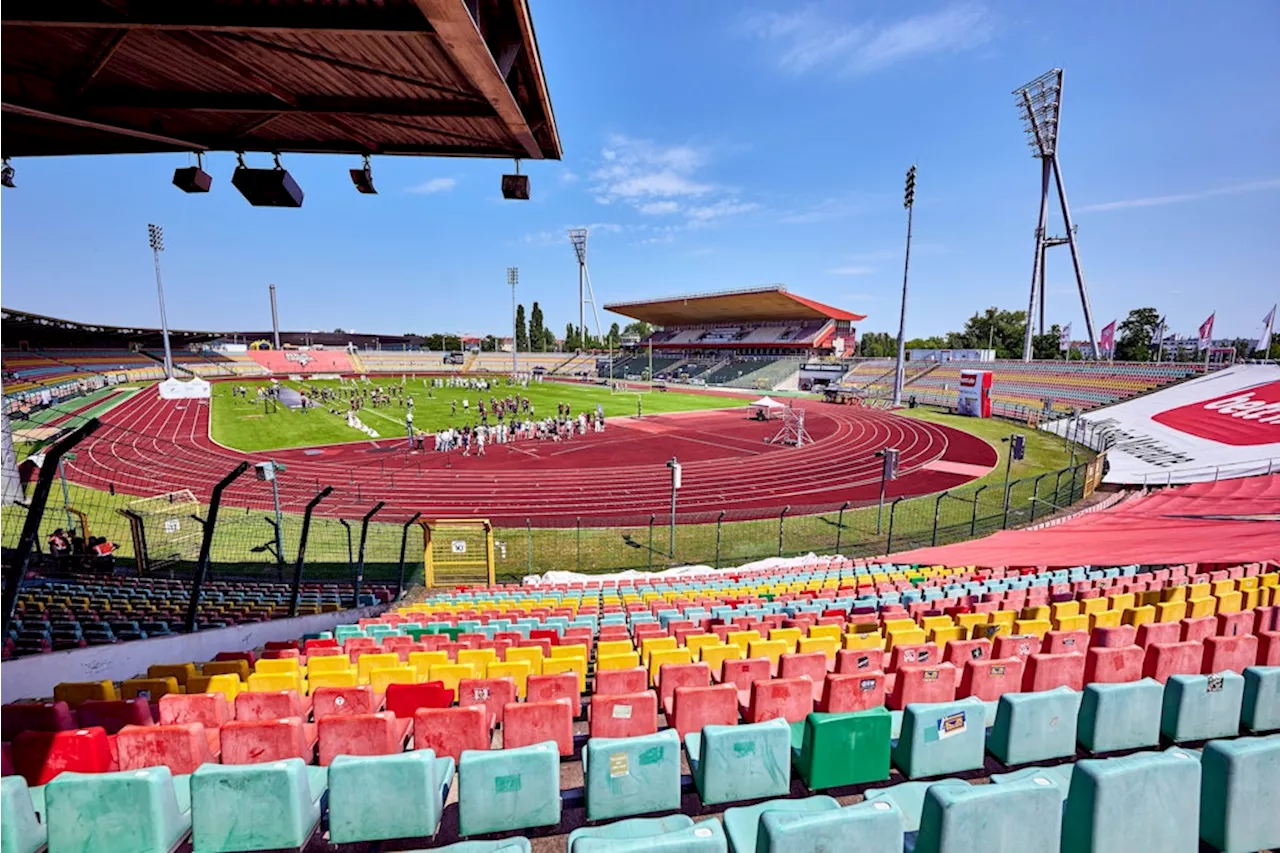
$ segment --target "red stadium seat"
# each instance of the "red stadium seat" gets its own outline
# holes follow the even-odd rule
[[[3,732],[1,739],[6,742],[13,741],[22,731],[59,731],[77,728],[76,719],[67,702],[12,703],[0,706],[0,726]]]
[[[1245,668],[1256,665],[1259,645],[1257,637],[1251,634],[1244,634],[1236,636],[1223,636],[1207,638],[1204,642],[1204,652],[1201,671],[1205,674],[1214,674],[1226,671],[1231,671],[1242,674]]]
[[[1085,683],[1115,683],[1136,681],[1142,678],[1143,666],[1146,650],[1138,645],[1123,647],[1094,647],[1087,650],[1084,677]]]
[[[160,725],[174,725],[188,723],[200,723],[208,730],[216,730],[223,724],[231,719],[231,707],[223,693],[205,693],[203,694],[167,694],[159,699]]]
[[[312,694],[313,716],[317,722],[324,717],[332,715],[341,715],[346,716],[377,713],[382,710],[382,697],[375,693],[367,684],[354,687],[323,687],[315,689]]]
[[[629,694],[592,695],[589,708],[589,737],[631,737],[655,733],[657,729],[657,696],[651,689]]]
[[[926,643],[907,645],[895,645],[891,652],[887,672],[896,673],[905,665],[935,665],[942,662],[942,657],[936,643]]]
[[[1090,636],[1088,632],[1083,630],[1075,631],[1050,631],[1046,633],[1042,645],[1042,652],[1050,654],[1061,654],[1074,652],[1083,654],[1089,648]]]
[[[808,677],[812,684],[813,702],[818,702],[822,698],[825,680],[827,675],[827,656],[822,652],[783,654],[780,658],[780,664],[779,675],[784,678],[801,677]]]
[[[1156,643],[1147,648],[1143,669],[1143,677],[1150,677],[1164,684],[1170,675],[1177,674],[1197,675],[1201,672],[1204,650],[1203,643],[1195,641],[1163,644]]]
[[[1086,658],[1082,653],[1050,654],[1032,654],[1027,660],[1023,681],[1023,692],[1037,692],[1065,686],[1077,691],[1083,690]]]
[[[403,751],[407,731],[411,721],[398,718],[390,711],[370,714],[348,715],[331,714],[318,721],[319,749],[319,765],[328,766],[337,755],[386,755]]]
[[[581,699],[579,689],[579,676],[574,672],[528,676],[526,690],[526,702],[542,702],[563,700],[572,708],[572,716],[576,717],[581,709]]]
[[[933,665],[923,664],[911,664],[903,665],[898,672],[893,689],[886,699],[886,706],[892,710],[902,710],[910,703],[929,703],[954,701],[956,695],[957,683],[955,667],[947,662]]]
[[[489,750],[491,745],[491,731],[487,723],[487,715],[484,708],[477,706],[452,708],[420,707],[413,714],[414,738],[414,749],[432,749],[437,756],[451,756],[457,762],[463,750]]]
[[[860,674],[829,674],[824,683],[823,694],[818,705],[818,711],[826,713],[845,713],[866,710],[884,705],[886,697],[886,675],[878,670]]]
[[[690,664],[665,664],[660,667],[657,688],[660,703],[668,716],[672,714],[675,689],[679,687],[706,687],[711,685],[710,665],[703,663],[692,663]]]
[[[837,651],[835,673],[844,674],[855,674],[883,670],[883,649],[844,649]]]
[[[235,701],[235,719],[241,721],[259,721],[286,718],[302,718],[311,710],[309,697],[305,702],[294,689],[275,691],[253,692],[242,692],[237,695]]]
[[[594,691],[595,695],[611,695],[640,693],[648,688],[648,673],[642,666],[636,668],[616,670],[596,670],[595,677]]]
[[[777,678],[752,682],[749,704],[743,717],[749,722],[754,723],[781,717],[790,723],[802,722],[813,709],[814,705],[812,681],[805,676],[789,678]]]
[[[16,774],[24,777],[31,786],[43,785],[63,771],[94,773],[111,770],[111,757],[107,734],[102,728],[94,727],[49,732],[41,731],[27,731],[18,735],[12,745],[12,758]]]
[[[503,728],[503,748],[517,748],[554,740],[557,744],[561,756],[573,755],[573,708],[569,701],[562,700],[540,701],[509,704],[505,710],[505,720]]]
[[[143,727],[126,727],[118,734],[116,743],[120,770],[125,771],[165,765],[175,776],[193,773],[201,764],[216,761],[218,757],[211,751],[209,733],[200,722],[177,724],[165,724]]]
[[[1201,642],[1211,636],[1217,636],[1217,621],[1215,616],[1206,616],[1195,618],[1185,618],[1179,623],[1181,627],[1180,641],[1185,642]]]
[[[1025,635],[1023,636],[999,636],[995,638],[992,655],[994,659],[1003,659],[1016,657],[1025,661],[1032,655],[1040,652],[1041,644],[1041,639],[1033,635]]]
[[[747,659],[726,659],[723,663],[722,683],[733,686],[739,693],[739,703],[744,705],[749,702],[751,686],[754,681],[769,678],[771,674],[771,662],[766,658],[751,658]]]
[[[1280,630],[1261,630],[1257,635],[1259,642],[1257,662],[1257,666],[1280,666]]]
[[[1280,630],[1280,606],[1273,605],[1271,606],[1257,608],[1254,612],[1255,618],[1253,629],[1253,633],[1258,634],[1264,631],[1275,631]]]
[[[1232,637],[1248,634],[1252,634],[1254,630],[1255,614],[1249,611],[1238,611],[1240,612],[1218,614],[1216,618],[1217,636]]]
[[[84,728],[100,726],[110,735],[116,734],[126,726],[152,726],[155,722],[152,715],[150,706],[146,699],[138,698],[130,700],[88,700],[81,704],[77,710],[79,725]]]
[[[1164,623],[1146,623],[1138,627],[1135,640],[1136,644],[1144,649],[1155,643],[1174,643],[1179,642],[1181,634],[1181,625],[1176,622],[1168,622]]]
[[[678,688],[675,692],[673,714],[668,723],[675,728],[682,739],[688,732],[699,731],[706,725],[736,725],[739,712],[738,691],[735,685],[726,683],[702,688]],[[769,661],[763,660],[766,669]]]
[[[444,687],[443,682],[435,681],[415,684],[388,684],[385,701],[386,709],[394,713],[399,717],[413,717],[417,710],[423,708],[441,709],[450,707],[454,700],[454,689]]]
[[[965,663],[971,660],[983,660],[992,658],[993,645],[990,640],[985,638],[967,640],[957,640],[949,642],[946,647],[944,661],[950,663],[957,668],[957,671],[962,671]]]
[[[1098,648],[1126,647],[1136,645],[1136,639],[1137,629],[1131,625],[1108,627],[1095,627],[1091,633],[1090,648]]]
[[[226,651],[215,654],[214,661],[231,661],[242,660],[246,662],[251,669],[254,666],[256,659],[253,651]]]
[[[224,764],[247,764],[262,763],[300,757],[307,763],[311,763],[314,737],[306,728],[300,717],[259,720],[237,720],[226,723],[220,731],[222,752],[220,761]]]
[[[515,702],[517,698],[516,682],[511,678],[493,678],[491,679],[460,679],[458,686],[458,704],[463,707],[476,706],[485,707],[487,714],[487,721],[490,728],[504,722],[504,710],[507,704]]]
[[[973,660],[966,662],[960,680],[957,696],[963,698],[974,697],[986,702],[996,701],[1005,693],[1016,693],[1021,692],[1025,663],[1022,659],[1016,658]]]

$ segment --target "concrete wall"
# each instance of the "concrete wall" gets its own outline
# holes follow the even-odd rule
[[[0,698],[7,703],[26,698],[51,697],[56,684],[64,681],[121,680],[144,674],[151,664],[210,661],[218,652],[259,648],[269,641],[298,639],[302,634],[330,630],[336,625],[355,623],[358,619],[374,617],[386,609],[385,604],[365,608],[207,630],[198,632],[31,656],[5,662],[0,669]]]

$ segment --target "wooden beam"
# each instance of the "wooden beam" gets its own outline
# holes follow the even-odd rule
[[[496,63],[473,18],[461,0],[414,0],[437,34],[438,40],[460,71],[489,103],[529,159],[543,159],[544,155],[528,125],[527,121]]]
[[[6,26],[99,29],[198,31],[261,31],[345,33],[430,33],[430,25],[412,5],[391,4],[249,3],[223,3],[206,0],[136,0],[112,5],[95,0],[6,0],[0,10],[0,20]]]
[[[535,90],[536,96],[544,114],[540,122],[545,122],[552,145],[552,150],[549,155],[553,159],[561,159],[563,151],[542,64],[527,0],[513,0],[515,13],[519,24],[519,29],[526,41],[524,53],[528,59],[531,70],[529,82]]]
[[[125,29],[118,29],[112,35],[86,71],[76,91],[77,96],[81,96],[122,45],[129,31]]]
[[[139,109],[165,111],[185,111],[222,113],[285,113],[306,114],[391,115],[425,117],[494,117],[494,111],[487,102],[480,100],[306,96],[293,96],[293,105],[287,107],[276,95],[166,91],[162,92],[136,89],[98,88],[79,101],[80,105],[88,109]]]
[[[172,38],[221,68],[244,79],[286,105],[296,108],[297,102],[295,97],[278,86],[250,65],[242,61],[230,50],[207,36],[196,33],[175,34]]]
[[[209,150],[207,145],[150,132],[80,117],[59,114],[4,102],[0,107],[0,112],[60,124],[88,129],[156,143],[180,150],[197,151]]]

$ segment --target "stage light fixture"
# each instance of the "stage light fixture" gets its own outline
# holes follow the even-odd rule
[[[9,158],[5,157],[2,162],[3,164],[0,168],[0,185],[7,188],[16,188],[15,177],[16,171],[10,163]]]
[[[515,160],[516,174],[503,174],[501,182],[502,192],[504,199],[515,200],[526,200],[530,198],[528,176],[519,174],[519,160]]]
[[[359,169],[350,169],[349,172],[351,180],[358,192],[362,194],[377,194],[377,190],[374,186],[371,171],[370,159],[368,155],[364,155],[363,160],[363,167]]]
[[[238,164],[233,174],[232,183],[251,205],[256,206],[301,208],[305,194],[280,163],[279,154],[274,154],[274,168],[266,169],[258,169],[245,166],[243,153],[237,152]]]
[[[186,193],[204,193],[209,192],[212,182],[212,176],[202,169],[202,154],[196,153],[197,165],[175,169],[173,180],[173,184]]]

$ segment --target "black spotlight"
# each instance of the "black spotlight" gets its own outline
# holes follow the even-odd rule
[[[174,171],[173,184],[186,193],[208,193],[212,183],[212,176],[202,169],[202,155],[197,153],[197,166],[179,168]]]
[[[11,165],[8,158],[4,158],[0,167],[0,185],[7,188],[15,188],[16,184],[14,179],[16,174],[15,170]]]
[[[529,200],[529,181],[528,176],[519,174],[519,160],[516,160],[516,174],[503,174],[501,183],[503,198],[511,200]]]
[[[233,174],[232,183],[252,206],[285,207],[298,208],[302,206],[304,193],[280,163],[279,154],[275,155],[275,167],[270,169],[258,169],[246,167],[243,160],[243,154],[238,154],[238,165]]]
[[[363,194],[377,194],[377,191],[373,183],[369,156],[365,155],[363,159],[363,167],[359,169],[349,169],[350,178],[359,193]]]

